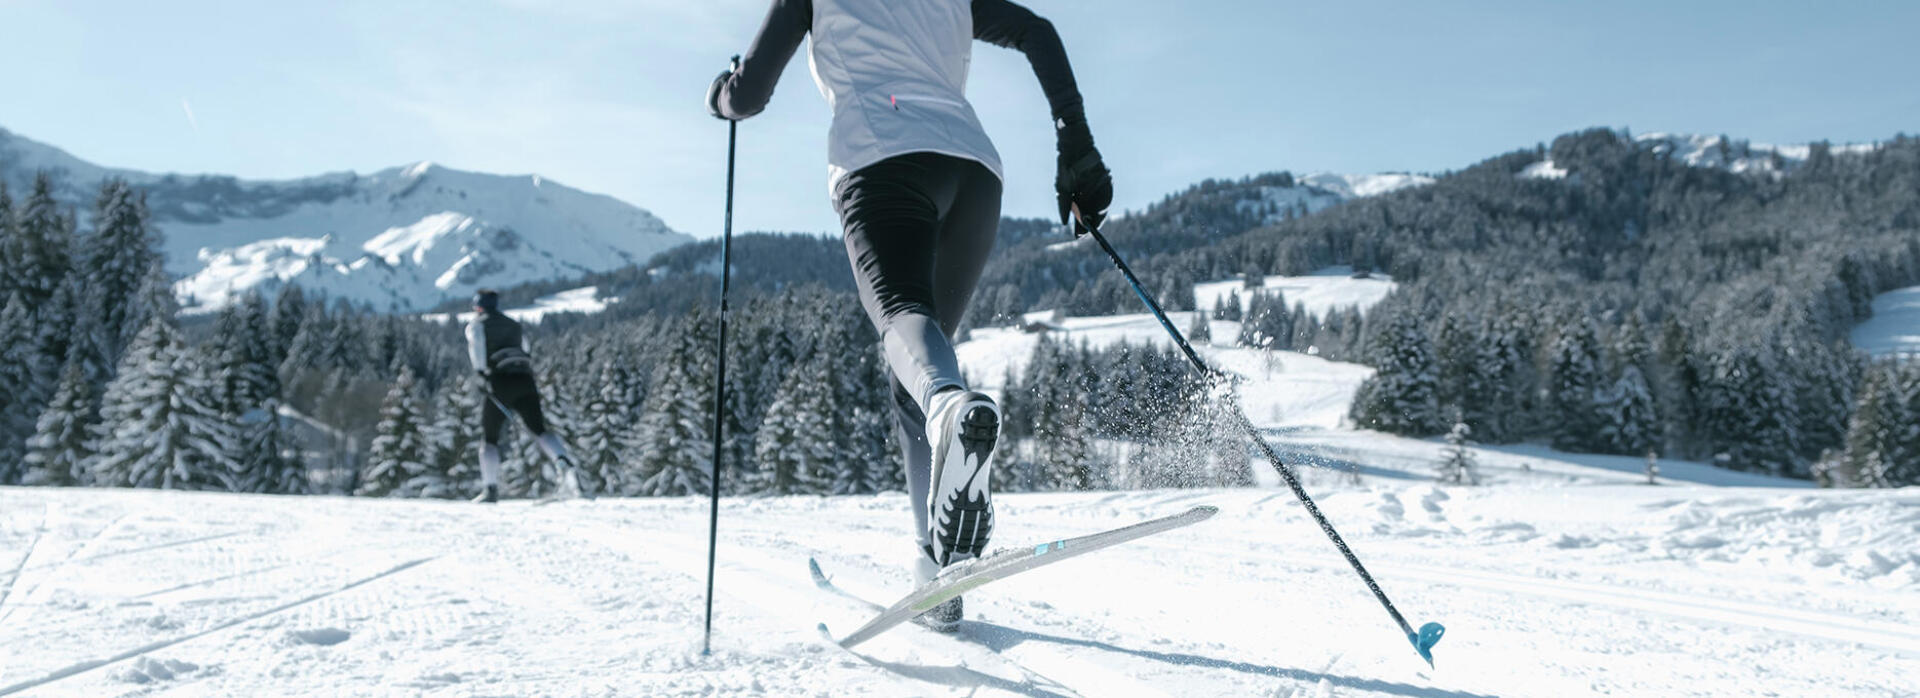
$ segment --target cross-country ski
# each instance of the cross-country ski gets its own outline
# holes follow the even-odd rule
[[[935,608],[951,599],[998,580],[1099,550],[1203,521],[1219,512],[1214,506],[1200,506],[1176,515],[1145,521],[1109,531],[1039,544],[1029,549],[1008,549],[947,568],[940,575],[888,607],[882,608],[875,617],[843,637],[835,638],[824,623],[819,626],[822,633],[841,647],[850,648]],[[809,570],[815,584],[823,588],[834,588],[816,561],[809,558]]]

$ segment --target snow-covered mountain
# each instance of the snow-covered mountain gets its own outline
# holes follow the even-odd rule
[[[1755,143],[1717,136],[1655,132],[1635,136],[1633,140],[1640,148],[1659,154],[1667,154],[1688,166],[1721,169],[1738,174],[1763,173],[1778,177],[1789,174],[1810,156],[1813,146],[1809,144],[1781,145]],[[1527,166],[1518,175],[1524,178],[1560,179],[1569,173],[1548,158]],[[1876,144],[1830,145],[1832,154],[1869,152],[1877,148]]]
[[[0,179],[14,192],[25,192],[37,170],[57,173],[61,199],[86,215],[99,180],[117,176],[148,190],[153,224],[163,233],[168,270],[180,278],[175,290],[191,311],[216,309],[250,288],[272,289],[288,283],[381,308],[422,309],[486,286],[503,286],[576,275],[645,261],[654,254],[689,240],[647,211],[609,196],[579,191],[535,175],[508,176],[460,171],[424,162],[363,175],[350,172],[279,181],[249,181],[228,176],[159,174],[100,167],[58,149],[0,130]]]

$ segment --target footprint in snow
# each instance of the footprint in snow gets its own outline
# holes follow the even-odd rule
[[[174,660],[157,660],[150,657],[139,657],[129,667],[118,674],[117,678],[123,682],[139,684],[145,684],[171,680],[179,676],[196,672],[201,667],[191,663]]]
[[[350,638],[350,633],[342,629],[325,627],[313,629],[289,631],[288,635],[293,641],[305,644],[320,646],[330,646],[340,644]]]

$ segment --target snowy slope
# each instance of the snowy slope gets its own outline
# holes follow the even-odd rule
[[[609,303],[619,302],[618,298],[598,298],[598,288],[593,285],[568,290],[538,298],[529,306],[505,309],[501,312],[523,323],[539,323],[550,313],[571,313],[593,314],[605,309]],[[472,319],[473,313],[465,312],[456,314],[440,313],[422,314],[421,319],[443,323],[453,321],[463,325]]]
[[[183,277],[174,288],[192,310],[213,310],[250,288],[270,289],[288,283],[381,308],[418,309],[484,286],[502,286],[605,270],[635,262],[688,240],[646,211],[607,196],[582,192],[535,175],[507,176],[465,172],[424,162],[365,175],[339,173],[285,181],[249,181],[214,175],[159,175],[98,167],[48,146],[0,130],[0,177],[14,192],[24,191],[36,170],[59,172],[62,198],[86,214],[99,179],[118,176],[147,189],[155,226],[163,233],[169,271]]]
[[[1877,296],[1872,303],[1873,316],[1852,330],[1850,339],[1856,347],[1877,357],[1920,354],[1920,285],[1897,290]]]
[[[1654,132],[1635,136],[1634,140],[1642,149],[1661,154],[1669,154],[1677,161],[1693,167],[1721,169],[1738,174],[1759,173],[1777,177],[1789,174],[1809,157],[1813,146],[1807,144],[1789,145],[1775,145],[1759,143],[1744,143],[1721,136]],[[1545,179],[1562,179],[1569,173],[1548,159],[1530,165],[1517,174],[1522,178]],[[1830,146],[1833,154],[1856,154],[1870,152],[1879,147],[1874,144],[1843,144]]]
[[[907,625],[848,654],[822,644],[812,625],[852,626],[862,614],[850,604],[812,589],[803,567],[815,555],[842,586],[882,603],[908,589],[908,506],[903,496],[724,499],[713,655],[699,655],[707,506],[701,498],[578,501],[546,506],[101,490],[0,488],[0,695],[505,695],[1242,696],[1895,695],[1910,692],[1920,642],[1920,562],[1909,543],[1920,518],[1920,495],[1910,491],[1803,491],[1618,485],[1451,488],[1379,479],[1361,487],[1313,484],[1320,503],[1411,621],[1448,624],[1433,670],[1420,661],[1289,494],[1269,489],[1002,495],[999,545],[1033,544],[1209,503],[1224,513],[1200,525],[1028,574],[968,594],[969,621],[952,637]]]

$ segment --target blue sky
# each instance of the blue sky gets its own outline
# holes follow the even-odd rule
[[[1760,142],[1869,141],[1920,130],[1920,96],[1910,71],[1920,64],[1920,3],[1646,2],[1484,2],[1032,0],[1027,4],[1059,26],[1075,65],[1097,140],[1115,172],[1118,207],[1134,210],[1199,180],[1283,169],[1305,172],[1443,171],[1587,126],[1727,134]],[[107,166],[278,179],[347,169],[366,172],[421,160],[481,171],[536,174],[648,207],[677,229],[704,237],[720,232],[726,128],[703,113],[701,96],[712,75],[749,42],[765,10],[761,0],[463,0],[459,2],[91,2],[0,0],[0,126]],[[836,230],[825,192],[826,107],[810,81],[803,56],[796,56],[767,112],[742,124],[736,230]],[[1007,214],[1051,216],[1052,143],[1044,100],[1022,56],[977,43],[970,95],[1007,162]]]

